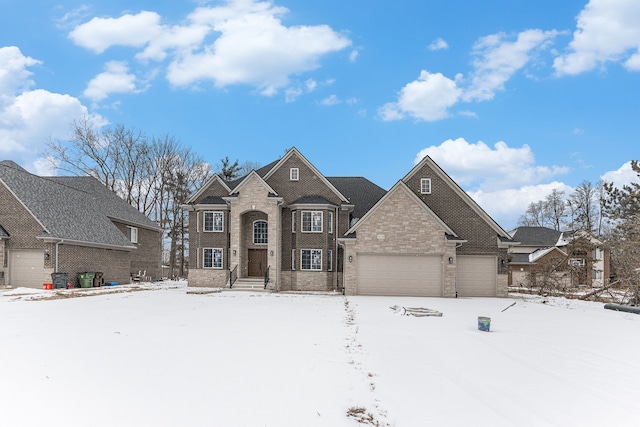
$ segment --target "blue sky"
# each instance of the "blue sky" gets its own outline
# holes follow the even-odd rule
[[[54,173],[41,158],[48,138],[66,138],[72,121],[86,114],[103,124],[123,124],[153,135],[171,134],[215,166],[222,157],[265,164],[280,157],[290,146],[295,146],[326,176],[364,176],[387,189],[403,177],[421,156],[428,154],[505,228],[513,227],[530,202],[540,200],[554,188],[569,192],[583,180],[625,182],[633,178],[628,161],[640,158],[637,147],[640,128],[640,4],[637,0],[443,1],[280,0],[276,1],[112,1],[108,2],[0,0],[0,159],[11,159],[37,174]]]

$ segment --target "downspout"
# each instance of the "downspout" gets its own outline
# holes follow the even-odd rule
[[[58,272],[58,268],[59,252],[59,245],[63,243],[64,241],[64,239],[59,240],[61,241],[56,242],[55,247],[55,272]]]
[[[338,258],[338,239],[337,237],[339,232],[338,223],[339,225],[338,214],[338,208],[337,205],[334,209],[334,218],[333,222],[334,238],[333,236],[335,242],[334,247],[332,263],[334,272],[334,290],[338,292],[338,267],[339,267],[337,262]],[[334,264],[334,258],[336,262]]]

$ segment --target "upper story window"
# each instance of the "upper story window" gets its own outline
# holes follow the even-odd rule
[[[422,178],[420,181],[420,190],[421,194],[431,194],[431,179],[429,178]]]
[[[292,223],[291,222],[292,233],[296,233],[297,229],[296,212],[297,211],[292,211],[291,219]]]
[[[323,211],[302,211],[302,232],[316,232],[321,233],[323,230]]]
[[[598,248],[597,248],[593,250],[592,255],[593,259],[596,260],[602,260],[602,250]]]
[[[223,232],[223,220],[224,216],[223,212],[204,212],[203,229],[206,232]]]
[[[138,228],[136,227],[132,227],[128,226],[129,234],[129,238],[131,242],[135,244],[138,243]]]
[[[328,233],[331,234],[333,233],[333,227],[334,217],[333,212],[329,212],[328,215]]]
[[[254,221],[253,228],[253,244],[268,244],[268,225],[267,221],[262,220]]]
[[[293,181],[298,181],[299,179],[299,168],[290,168],[290,180]]]

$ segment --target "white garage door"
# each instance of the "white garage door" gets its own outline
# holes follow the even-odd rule
[[[9,284],[14,287],[21,287],[42,288],[44,276],[43,267],[44,269],[44,251],[11,251],[9,257]]]
[[[357,256],[358,294],[363,295],[423,296],[442,296],[442,271],[441,256],[397,255],[362,254]]]
[[[463,297],[496,297],[497,271],[497,257],[489,256],[457,256],[456,281],[456,288],[458,296]]]

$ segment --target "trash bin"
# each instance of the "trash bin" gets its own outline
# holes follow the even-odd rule
[[[82,288],[92,288],[93,286],[94,273],[92,272],[84,272],[82,273],[78,273],[78,277],[80,286]]]
[[[478,319],[478,330],[488,332],[490,331],[490,327],[491,317],[479,316]]]
[[[68,273],[63,273],[55,272],[51,274],[53,286],[54,289],[67,289]]]
[[[104,285],[103,272],[95,272],[95,275],[93,279],[93,287],[99,287]]]

